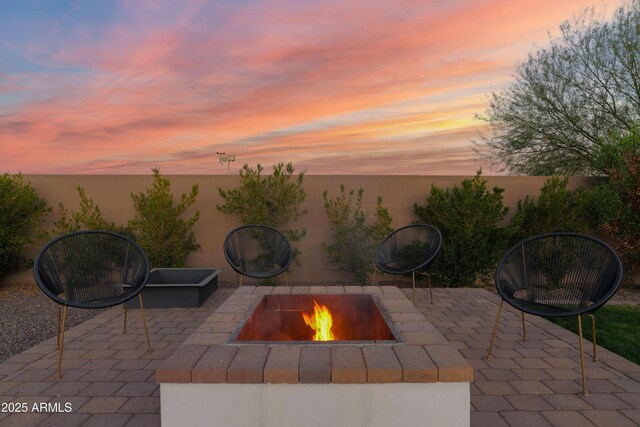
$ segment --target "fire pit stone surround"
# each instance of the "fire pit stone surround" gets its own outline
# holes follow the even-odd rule
[[[306,392],[305,386],[318,386],[312,394],[323,393],[327,386],[333,392],[341,386],[353,391],[340,398],[346,402],[353,396],[370,396],[368,406],[381,407],[387,404],[385,394],[390,393],[401,399],[405,392],[411,398],[419,390],[426,390],[422,397],[432,394],[435,402],[444,395],[441,390],[453,390],[456,397],[445,400],[466,406],[466,421],[454,425],[468,425],[469,397],[469,383],[473,377],[473,370],[465,360],[405,296],[399,288],[383,286],[379,287],[336,286],[264,287],[244,286],[237,289],[156,371],[156,379],[161,385],[161,410],[163,423],[168,425],[184,416],[193,416],[195,405],[188,412],[184,404],[176,404],[184,393],[194,393],[203,399],[204,387],[224,396],[233,396],[236,391],[242,396],[258,393],[267,393],[255,402],[263,402],[273,393],[285,393],[288,399],[301,398]],[[276,344],[268,343],[247,344],[232,340],[238,331],[240,323],[247,318],[249,310],[268,294],[335,294],[375,294],[381,308],[401,338],[400,342],[393,341],[345,342],[333,341],[317,343],[294,341]],[[260,385],[272,387],[267,389],[240,388],[240,385]],[[384,390],[380,396],[381,402],[376,403],[377,390]],[[234,418],[225,422],[241,422]],[[292,392],[284,385],[296,388]],[[266,411],[272,413],[275,409],[271,408]]]

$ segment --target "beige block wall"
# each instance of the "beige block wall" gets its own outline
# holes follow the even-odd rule
[[[466,177],[454,176],[305,176],[304,183],[307,197],[303,205],[309,212],[292,228],[306,228],[308,234],[297,244],[302,253],[300,266],[292,265],[289,281],[325,282],[350,279],[349,275],[337,271],[328,258],[322,245],[330,239],[330,231],[324,210],[322,194],[327,189],[331,197],[337,196],[341,182],[347,189],[364,187],[364,209],[372,215],[376,197],[380,194],[393,219],[392,227],[396,228],[414,222],[413,203],[424,204],[432,184],[444,187],[453,187]],[[62,201],[67,209],[77,210],[79,200],[76,189],[78,185],[84,187],[87,193],[100,207],[105,219],[123,224],[135,215],[130,193],[144,191],[152,182],[152,176],[96,175],[27,175],[26,178],[54,210],[48,221],[48,227],[58,218],[58,204]],[[183,192],[188,192],[192,184],[199,184],[199,196],[190,213],[196,210],[200,210],[200,219],[193,229],[202,249],[189,255],[187,262],[188,267],[215,267],[224,269],[220,280],[235,281],[235,274],[223,257],[222,244],[228,232],[241,224],[236,217],[220,213],[215,206],[223,202],[216,188],[230,189],[238,186],[240,177],[224,175],[171,175],[172,189],[176,198]],[[497,186],[504,188],[504,204],[510,208],[510,215],[518,200],[527,195],[537,195],[547,177],[529,177],[498,176],[486,177],[489,187]],[[31,271],[5,277],[2,282],[19,281],[33,281]],[[571,188],[583,185],[591,186],[595,178],[572,177],[569,184]]]

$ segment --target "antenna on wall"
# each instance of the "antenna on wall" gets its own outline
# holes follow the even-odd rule
[[[218,155],[221,166],[225,164],[223,163],[227,163],[228,173],[229,174],[231,174],[230,167],[231,163],[235,161],[237,157],[233,154],[228,154],[224,152],[217,152],[216,154]]]

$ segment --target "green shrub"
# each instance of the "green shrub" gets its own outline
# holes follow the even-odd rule
[[[323,195],[325,209],[332,231],[331,243],[323,245],[332,261],[337,265],[339,270],[352,273],[356,284],[369,284],[369,275],[375,268],[374,262],[375,250],[385,236],[394,230],[390,227],[392,221],[387,209],[382,206],[383,197],[377,197],[376,205],[375,220],[371,225],[366,224],[368,215],[362,210],[363,187],[359,189],[354,199],[354,189],[346,193],[344,185],[340,185],[340,194],[334,199],[330,199],[326,190]]]
[[[303,187],[304,171],[294,178],[294,168],[292,164],[279,163],[274,165],[272,175],[263,176],[264,169],[259,163],[255,169],[245,164],[240,171],[240,186],[234,189],[226,190],[218,188],[219,195],[225,200],[224,204],[217,205],[217,209],[226,214],[238,215],[242,224],[256,224],[267,225],[282,231],[292,243],[299,241],[306,233],[305,229],[290,229],[285,227],[290,223],[296,221],[308,212],[300,206],[307,196]],[[294,261],[298,264],[299,250],[294,247]]]
[[[630,131],[625,134],[617,134],[613,136],[611,142],[600,146],[594,154],[594,162],[599,170],[606,171],[606,175],[610,177],[613,174],[621,174],[622,181],[634,187],[634,176],[629,169],[628,162],[630,156],[638,155],[640,151],[640,123],[637,123]]]
[[[583,201],[584,205],[584,209],[583,213],[590,226],[594,228],[599,228],[604,224],[612,223],[620,217],[622,211],[627,208],[622,199],[618,191],[608,182],[604,182],[599,184],[584,192]]]
[[[429,270],[435,282],[447,286],[471,286],[477,278],[485,275],[492,270],[505,249],[507,237],[505,229],[499,229],[496,225],[505,218],[509,208],[503,206],[503,189],[495,186],[490,192],[479,170],[475,177],[463,180],[460,186],[449,189],[443,189],[433,184],[425,206],[414,204],[414,212],[420,222],[435,225],[443,234],[443,243],[439,254]]]
[[[80,200],[79,206],[80,208],[79,212],[68,211],[65,207],[63,203],[59,203],[58,209],[59,211],[59,219],[54,222],[54,233],[60,235],[80,230],[103,230],[115,232],[133,237],[131,231],[128,227],[120,226],[116,225],[115,222],[108,222],[103,217],[99,205],[94,202],[86,193],[82,186],[76,187]]]
[[[30,183],[25,183],[21,174],[12,175],[5,172],[0,178],[0,277],[11,271],[15,270],[28,264],[36,246],[46,240],[47,234],[42,227],[42,224],[51,210],[43,199],[39,197]]]
[[[538,198],[527,196],[518,202],[516,211],[510,223],[510,229],[514,243],[527,237],[550,232],[583,232],[588,229],[589,223],[585,208],[585,203],[588,196],[583,188],[573,191],[567,189],[568,178],[552,177],[545,181]]]
[[[160,175],[159,169],[153,168],[153,175],[154,181],[151,188],[147,188],[145,193],[131,194],[136,212],[135,216],[128,224],[138,242],[148,255],[152,267],[179,268],[184,266],[185,260],[189,252],[201,248],[195,238],[192,228],[199,218],[198,211],[186,220],[182,218],[187,209],[195,203],[198,192],[198,185],[193,185],[189,194],[182,194],[179,203],[175,204],[171,188],[170,180]]]
[[[623,260],[625,267],[630,269],[637,268],[640,261],[640,133],[635,129],[625,135],[616,137],[614,143],[601,147],[598,159],[605,166],[609,173],[609,181],[596,187],[591,192],[587,210],[592,223],[605,233],[612,238],[612,243]]]

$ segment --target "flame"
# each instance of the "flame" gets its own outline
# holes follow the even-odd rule
[[[316,332],[312,339],[315,341],[326,341],[335,340],[335,337],[331,330],[333,323],[332,315],[329,309],[324,305],[320,306],[314,299],[314,313],[311,315],[302,312],[302,316],[307,326],[311,327]]]

